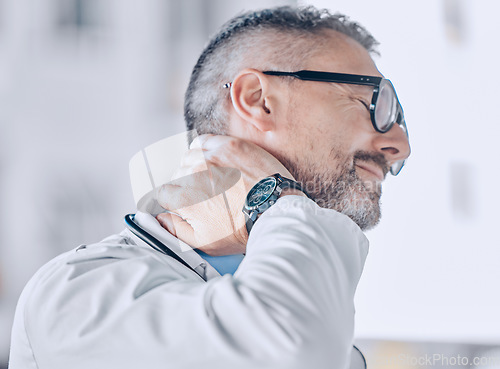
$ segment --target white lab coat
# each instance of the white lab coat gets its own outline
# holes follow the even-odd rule
[[[195,252],[188,257],[190,265],[205,268],[207,282],[172,258],[153,250],[128,231],[94,244],[62,254],[41,268],[26,286],[19,300],[13,327],[9,369],[87,369],[234,368],[341,369],[349,367],[354,331],[354,295],[368,251],[368,242],[358,226],[347,217],[335,211],[321,208],[305,197],[285,196],[261,216],[251,232],[245,258],[234,275],[221,276]],[[179,246],[170,234],[169,245],[179,253]]]

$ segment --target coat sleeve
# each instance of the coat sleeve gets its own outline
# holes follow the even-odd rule
[[[363,267],[368,245],[361,231],[350,219],[334,211],[320,208],[313,201],[297,196],[285,196],[261,216],[252,231],[247,247],[247,255],[235,274],[213,279],[206,283],[189,275],[190,271],[178,263],[165,257],[161,261],[155,251],[132,246],[102,243],[81,251],[79,257],[61,258],[51,267],[47,267],[26,289],[16,316],[21,315],[27,340],[38,369],[139,368],[319,368],[347,368],[354,332],[354,293]],[[11,369],[20,368],[13,359]]]

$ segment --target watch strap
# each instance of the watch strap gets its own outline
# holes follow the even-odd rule
[[[309,199],[313,199],[312,198],[302,186],[301,184],[291,179],[290,179],[280,176],[282,182],[280,186],[284,189],[286,188],[290,188],[299,190],[305,194]]]
[[[256,220],[257,220],[258,214],[256,211],[251,211],[249,214],[245,213],[245,217],[246,219],[245,224],[248,234],[249,234]]]

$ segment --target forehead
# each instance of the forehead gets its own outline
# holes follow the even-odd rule
[[[306,61],[305,66],[308,69],[313,70],[342,73],[367,75],[383,77],[377,68],[373,60],[368,52],[363,46],[353,39],[341,33],[331,30],[324,32],[325,36],[317,48]]]

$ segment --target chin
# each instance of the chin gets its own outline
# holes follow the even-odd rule
[[[375,209],[367,209],[361,208],[349,209],[345,209],[341,212],[349,217],[359,226],[361,230],[366,231],[372,229],[378,225],[381,217],[380,208],[378,207]]]
[[[365,192],[358,192],[352,193],[342,199],[337,199],[330,204],[331,208],[349,217],[364,231],[374,228],[379,222],[381,217],[380,202],[380,193],[367,191]]]
[[[331,165],[308,160],[291,160],[286,157],[277,157],[298,181],[302,183],[315,202],[321,207],[335,210],[349,217],[364,231],[374,228],[379,223],[381,216],[380,204],[381,192],[381,182],[376,180],[364,180],[359,176],[353,159],[344,156],[340,153],[332,151],[330,163],[338,163],[333,170]],[[355,157],[366,160],[371,160],[377,164],[380,160],[376,156],[360,153]]]
[[[313,197],[319,206],[335,210],[349,217],[364,231],[374,228],[379,223],[381,216],[380,202],[381,194],[381,183],[372,181],[363,181],[356,173],[354,169],[349,172],[345,173],[326,185],[324,181],[322,187],[328,190],[318,191]]]

